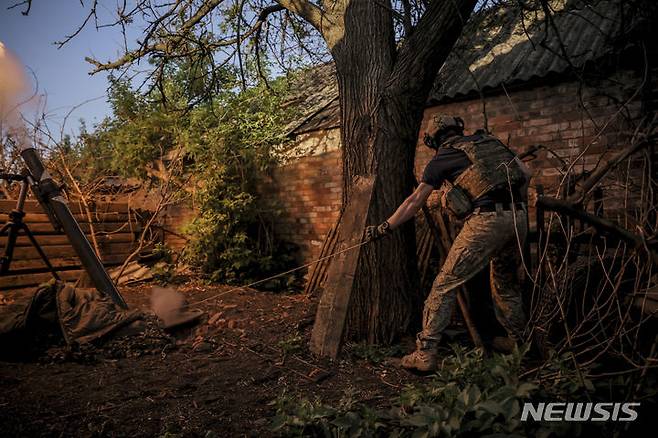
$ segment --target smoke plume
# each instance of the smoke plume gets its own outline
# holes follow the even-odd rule
[[[0,42],[0,122],[6,129],[17,128],[21,127],[19,110],[21,99],[25,100],[25,94],[28,89],[28,83],[25,75],[25,71],[19,60]]]
[[[164,322],[165,326],[172,324],[180,318],[182,314],[182,310],[185,303],[185,297],[179,292],[170,288],[153,287],[151,297],[151,308],[156,315]]]

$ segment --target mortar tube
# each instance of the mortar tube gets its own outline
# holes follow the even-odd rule
[[[48,204],[69,240],[96,289],[102,294],[106,295],[116,304],[125,309],[129,308],[111,279],[98,256],[84,234],[69,208],[66,200],[63,196],[59,187],[49,174],[34,147],[28,146],[22,148],[20,153],[27,167],[40,190],[40,195]]]

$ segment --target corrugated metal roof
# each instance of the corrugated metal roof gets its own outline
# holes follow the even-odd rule
[[[430,100],[436,102],[449,98],[453,98],[509,84],[527,81],[566,71],[570,68],[581,68],[588,62],[596,60],[612,50],[612,42],[619,33],[621,4],[617,1],[601,1],[595,7],[589,6],[578,9],[565,9],[554,12],[552,24],[547,24],[541,12],[524,13],[517,9],[499,8],[481,12],[475,15],[439,73]]]
[[[578,69],[612,51],[621,28],[621,9],[624,4],[623,0],[602,0],[592,7],[591,2],[580,8],[572,6],[574,2],[562,1],[563,8],[553,14],[552,24],[547,26],[541,11],[523,12],[513,7],[499,7],[480,11],[473,16],[438,75],[428,101],[429,105],[487,90],[566,72],[571,68]],[[304,116],[289,125],[290,132],[296,134],[339,126],[340,113],[337,100],[338,96],[333,66],[328,64],[320,67],[320,74],[313,70],[309,72],[311,84],[297,94],[303,96]],[[565,9],[566,2],[572,5]]]
[[[300,74],[300,76],[293,80],[290,88],[296,91],[284,104],[286,106],[292,106],[298,108],[301,114],[286,127],[287,132],[293,133],[298,133],[299,128],[304,127],[304,132],[320,129],[327,129],[326,125],[310,129],[309,126],[316,126],[320,121],[316,120],[318,115],[329,105],[338,100],[338,88],[337,88],[335,67],[333,63],[327,63],[308,70]],[[337,119],[341,116],[338,114]]]

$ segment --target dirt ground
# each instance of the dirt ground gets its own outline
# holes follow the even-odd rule
[[[314,301],[303,295],[285,295],[249,290],[229,294],[199,306],[207,313],[201,323],[175,332],[173,338],[157,341],[135,338],[125,354],[116,357],[90,349],[72,355],[61,345],[30,361],[0,362],[0,436],[272,436],[270,423],[276,409],[273,402],[283,393],[297,397],[316,398],[328,403],[337,402],[348,392],[354,400],[365,401],[374,406],[386,403],[406,383],[421,378],[390,366],[373,364],[346,353],[337,362],[314,358],[307,350],[315,309]],[[176,288],[191,302],[208,297],[229,288],[190,282]],[[122,293],[131,307],[149,308],[150,284],[123,289]],[[5,304],[0,306],[0,318],[4,308],[22,305],[29,297],[24,294],[3,293]]]

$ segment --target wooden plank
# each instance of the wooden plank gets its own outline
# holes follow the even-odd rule
[[[50,235],[38,235],[34,237],[41,246],[64,245],[69,245],[69,238],[63,234],[52,234]],[[118,233],[116,234],[103,234],[97,235],[97,240],[99,243],[112,242],[117,242],[128,243],[138,240],[134,233]],[[33,246],[27,236],[20,234],[16,242],[16,246]],[[6,245],[7,237],[5,236],[0,236],[0,249]]]
[[[0,277],[0,290],[4,290],[17,289],[29,287],[35,287],[45,282],[49,281],[54,277],[49,273],[37,273],[39,274],[21,275],[12,275]],[[70,270],[58,272],[59,276],[65,281],[70,282],[75,282],[85,270],[74,269],[76,270]]]
[[[92,212],[91,215],[92,219],[92,223],[123,223],[129,220],[135,220],[134,216],[130,216],[126,213],[111,212],[103,213]],[[24,221],[29,225],[33,223],[49,223],[50,221],[48,215],[44,213],[27,213],[25,216]],[[86,214],[73,214],[76,221],[80,223],[89,223],[89,221]]]
[[[133,232],[136,233],[141,231],[141,225],[135,224],[131,225],[127,223],[122,224],[118,223],[99,223],[94,225],[94,229],[96,233],[102,232],[119,233]],[[56,232],[50,223],[34,223],[28,225],[29,229],[36,234],[52,234]],[[90,229],[89,224],[81,223],[80,227],[84,233],[89,233]]]
[[[75,251],[71,245],[52,245],[42,247],[43,250],[47,257],[52,259],[66,257],[73,257],[77,255]],[[130,243],[107,243],[109,244],[100,245],[101,256],[106,255],[122,253],[129,253],[134,246]],[[41,259],[37,251],[34,247],[15,247],[13,256],[15,260],[20,260]]]
[[[331,259],[328,259],[316,264],[311,272],[304,291],[304,295],[309,295],[314,293],[316,289],[322,285],[326,277],[326,271],[331,262]],[[339,215],[338,219],[330,229],[322,245],[319,257],[321,259],[334,252],[336,240],[336,233],[340,220],[341,216]]]
[[[356,249],[335,256],[327,271],[327,277],[325,289],[319,303],[310,343],[310,348],[315,354],[336,358],[340,350],[358,259],[361,251]],[[358,178],[355,183],[350,201],[346,207],[337,231],[336,253],[358,243],[362,240],[368,214],[373,187],[374,177]]]
[[[126,202],[89,202],[90,210],[100,213],[116,212],[121,213],[129,213],[129,207]],[[27,213],[44,213],[39,202],[33,199],[30,199],[25,201],[24,210]],[[0,201],[0,212],[6,213],[14,209],[16,205],[16,200],[8,200],[4,199]],[[69,201],[68,206],[74,214],[87,213],[82,203],[78,201]]]
[[[101,213],[110,212],[129,213],[129,207],[128,203],[124,202],[110,202],[98,201],[100,202],[89,201],[88,203],[90,210],[96,212]],[[85,213],[86,211],[81,201],[77,201],[73,200],[68,202],[70,210],[75,214],[78,213]]]
[[[17,271],[21,271],[48,272],[48,269],[41,259],[28,259],[26,260],[13,260],[10,266],[11,270],[10,275],[18,274],[21,272],[14,272]],[[76,257],[61,257],[48,259],[56,270],[77,268],[81,270],[82,266],[80,260]],[[121,263],[131,254],[127,252],[123,253],[110,254],[102,256],[104,264],[116,264]]]

